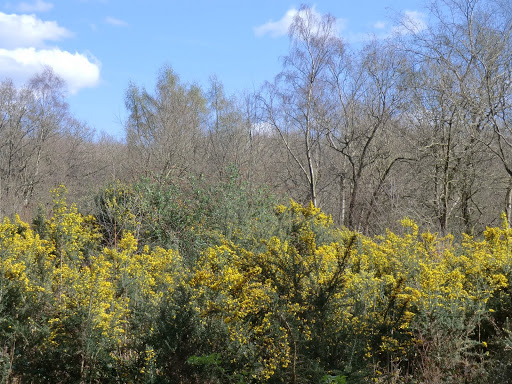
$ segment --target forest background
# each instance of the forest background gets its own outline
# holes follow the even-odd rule
[[[253,93],[226,96],[220,79],[212,78],[208,89],[182,82],[170,66],[162,67],[152,91],[133,83],[126,86],[125,140],[95,139],[92,130],[69,113],[62,81],[49,67],[21,88],[7,79],[0,84],[0,214],[6,218],[1,230],[0,333],[3,382],[374,382],[506,382],[510,377],[510,252],[512,207],[512,10],[508,1],[432,1],[428,27],[420,29],[406,20],[401,27],[409,32],[370,42],[355,51],[336,35],[335,19],[302,6],[290,29],[290,48],[280,74]]]

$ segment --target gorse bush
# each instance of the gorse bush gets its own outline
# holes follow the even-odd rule
[[[254,239],[270,232],[277,227],[277,219],[273,213],[273,207],[278,201],[264,189],[252,189],[240,181],[234,170],[226,180],[213,185],[200,178],[185,178],[178,181],[168,178],[142,179],[132,186],[117,182],[110,185],[96,195],[94,214],[103,234],[103,244],[107,246],[116,245],[125,231],[131,232],[138,241],[139,249],[147,245],[152,248],[157,246],[179,250],[188,262],[194,263],[207,247],[219,243],[220,236],[226,239],[237,239],[237,242],[260,242]]]
[[[510,294],[512,231],[504,219],[501,228],[488,228],[480,240],[466,235],[459,245],[451,237],[419,232],[415,223],[404,218],[400,235],[389,231],[376,239],[333,226],[332,219],[312,205],[303,206],[293,201],[286,205],[268,204],[263,195],[253,195],[232,180],[215,186],[153,184],[147,181],[132,187],[118,184],[108,187],[96,200],[100,214],[85,216],[66,202],[65,187],[55,189],[53,212],[47,219],[40,214],[32,227],[18,218],[0,223],[0,375],[2,383],[352,383],[429,383],[508,382],[512,376],[510,363],[512,299]]]

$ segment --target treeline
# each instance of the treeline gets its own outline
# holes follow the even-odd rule
[[[11,217],[16,212],[29,221],[38,209],[50,210],[46,192],[62,183],[69,187],[69,196],[86,213],[93,195],[114,179],[130,184],[144,177],[157,179],[191,177],[224,183],[233,173],[250,188],[268,187],[275,195],[290,197],[302,203],[312,202],[333,217],[335,224],[368,234],[382,234],[386,228],[397,229],[401,217],[411,217],[421,228],[444,234],[482,234],[487,225],[497,225],[502,211],[512,218],[512,150],[511,119],[512,86],[511,11],[506,1],[431,1],[425,23],[405,18],[390,37],[368,41],[361,49],[352,48],[337,35],[336,20],[330,15],[319,16],[310,8],[302,7],[290,30],[290,50],[283,60],[283,71],[256,92],[228,96],[219,80],[214,77],[206,89],[183,82],[170,66],[161,69],[153,91],[131,83],[125,94],[127,113],[124,139],[94,138],[93,132],[71,115],[65,101],[64,84],[49,68],[22,88],[6,80],[0,85],[0,109],[3,113],[0,128],[0,214]]]
[[[512,379],[511,331],[512,299],[510,290],[512,230],[504,219],[502,227],[486,229],[483,240],[466,235],[461,243],[427,232],[419,233],[416,223],[404,218],[400,231],[373,238],[334,226],[331,218],[312,205],[303,206],[293,201],[286,205],[275,205],[266,193],[255,195],[239,187],[232,181],[213,187],[191,179],[186,187],[145,181],[129,186],[115,183],[96,196],[94,215],[84,216],[67,200],[64,186],[54,190],[51,216],[38,215],[31,226],[17,218],[12,221],[6,218],[0,225],[0,379],[2,383],[376,383],[506,383]]]

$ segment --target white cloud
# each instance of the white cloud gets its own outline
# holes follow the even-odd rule
[[[276,21],[271,20],[264,24],[260,26],[254,28],[254,32],[257,37],[261,37],[266,35],[270,35],[272,37],[278,37],[283,36],[288,34],[290,27],[294,20],[297,15],[303,16],[303,11],[298,10],[295,8],[290,8],[280,20]],[[335,22],[335,27],[339,32],[346,28],[346,21],[338,18]],[[322,18],[322,14],[317,11],[314,6],[310,9],[314,17],[320,19]]]
[[[7,14],[0,12],[0,78],[10,78],[19,83],[25,83],[35,74],[42,71],[45,67],[49,66],[66,81],[70,93],[76,93],[82,88],[98,86],[100,78],[100,62],[90,55],[78,53],[72,53],[56,47],[46,47],[46,41],[55,42],[74,35],[68,30],[60,26],[54,21],[44,21],[38,18],[33,14]],[[43,9],[46,3],[37,0],[34,5]]]
[[[17,11],[23,13],[45,12],[46,12],[52,9],[54,5],[51,3],[46,2],[42,0],[37,0],[33,3],[29,3],[25,2],[20,3],[16,8]]]
[[[426,17],[422,12],[406,10],[403,15],[401,21],[400,25],[392,28],[392,33],[402,35],[421,32],[423,30],[427,28]]]
[[[105,22],[111,25],[119,27],[123,27],[128,26],[128,23],[122,20],[112,17],[107,17],[105,20]]]
[[[17,82],[25,82],[36,73],[40,72],[47,66],[52,67],[55,72],[66,81],[69,91],[73,94],[82,88],[93,87],[99,84],[100,76],[100,64],[95,58],[82,54],[76,53],[72,53],[55,48],[38,50],[33,48],[21,48],[9,50],[5,49],[0,49],[0,77],[7,77],[12,79]]]
[[[7,14],[0,12],[0,48],[36,47],[40,47],[44,46],[44,41],[57,41],[72,36],[71,32],[65,28],[61,27],[54,21],[43,21],[34,15],[27,15]]]
[[[264,24],[260,26],[254,28],[254,32],[256,36],[261,37],[268,34],[272,37],[278,37],[283,36],[288,34],[289,28],[299,11],[294,8],[290,8],[280,20],[275,22],[271,20]]]

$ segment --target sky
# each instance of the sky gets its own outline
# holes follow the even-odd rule
[[[287,54],[289,47],[288,28],[301,4],[285,0],[179,0],[22,0],[0,1],[0,79],[11,79],[20,87],[46,66],[51,66],[67,83],[67,100],[72,114],[95,130],[122,139],[124,134],[123,123],[127,115],[124,104],[124,96],[130,82],[150,90],[154,88],[159,68],[170,65],[184,83],[197,83],[206,90],[210,78],[215,75],[223,84],[228,94],[257,89],[266,81],[271,81],[282,69],[282,57]],[[329,13],[336,18],[340,37],[349,45],[357,47],[371,36],[381,38],[397,31],[398,22],[402,16],[422,27],[425,17],[422,0],[318,0],[309,4],[317,14]]]

